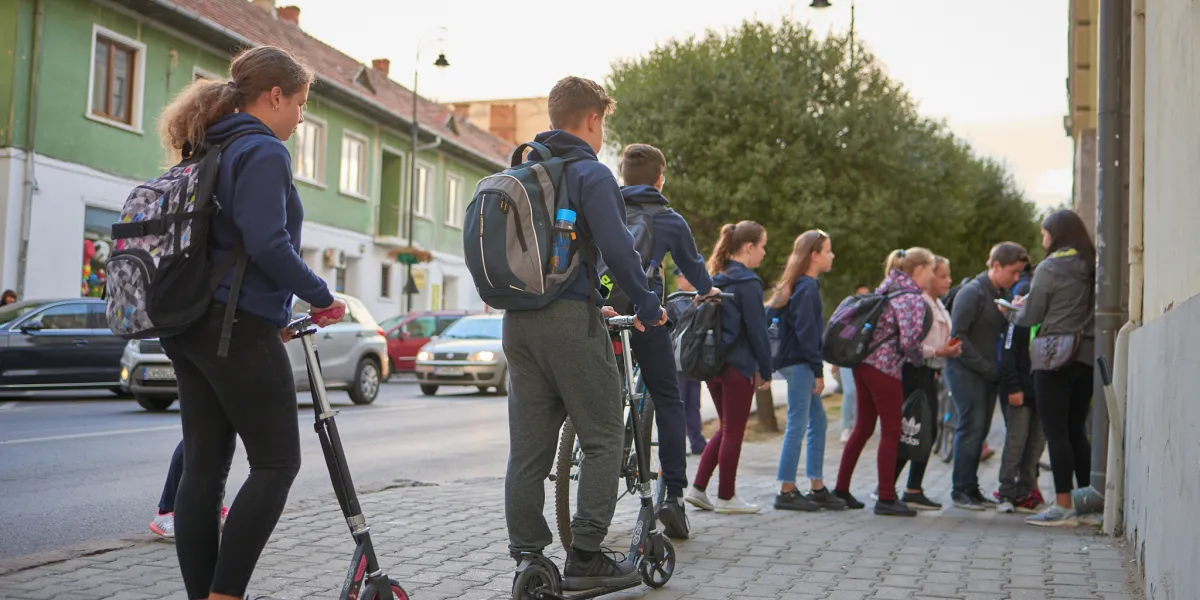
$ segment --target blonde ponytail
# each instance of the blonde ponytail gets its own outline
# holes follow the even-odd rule
[[[885,261],[884,274],[885,279],[896,269],[912,275],[916,268],[923,265],[929,267],[934,265],[935,257],[933,253],[927,249],[919,247],[915,247],[907,249],[898,249],[891,252]]]

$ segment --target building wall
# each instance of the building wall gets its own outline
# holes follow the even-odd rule
[[[1200,361],[1200,262],[1200,238],[1194,232],[1200,218],[1200,145],[1200,114],[1195,109],[1195,99],[1200,96],[1195,57],[1200,54],[1200,6],[1190,0],[1155,0],[1147,3],[1145,42],[1146,46],[1144,187],[1145,193],[1144,225],[1145,251],[1144,326],[1130,335],[1126,439],[1125,524],[1144,575],[1149,600],[1193,599],[1200,588],[1200,570],[1195,569],[1200,552],[1200,522],[1193,517],[1200,501],[1200,403],[1196,403],[1196,389],[1200,388],[1200,373],[1194,368]]]

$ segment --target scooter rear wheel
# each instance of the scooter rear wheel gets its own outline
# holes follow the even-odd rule
[[[396,580],[389,578],[389,584],[392,594],[393,600],[409,600],[409,596]],[[375,587],[374,583],[369,583],[363,588],[363,592],[360,597],[363,600],[379,600],[383,597]]]
[[[668,538],[661,536],[661,551],[651,551],[640,564],[639,569],[643,582],[649,587],[657,589],[663,587],[672,577],[676,563],[676,554],[672,544]]]
[[[560,583],[554,574],[544,566],[536,564],[532,564],[525,567],[514,579],[512,594],[513,600],[538,600],[544,597],[544,593],[548,592],[556,597],[561,595]]]

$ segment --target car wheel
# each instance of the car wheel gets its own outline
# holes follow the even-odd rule
[[[374,359],[368,357],[360,360],[356,368],[355,375],[348,394],[355,404],[364,405],[374,402],[378,394],[380,385],[380,368]]]
[[[150,396],[138,394],[134,396],[138,404],[147,411],[158,412],[166,411],[175,401],[174,397]]]
[[[495,389],[498,396],[508,396],[508,374],[506,369],[502,374],[499,380],[498,384]]]
[[[423,384],[419,386],[423,395],[431,396],[436,394],[440,386],[434,385]]]

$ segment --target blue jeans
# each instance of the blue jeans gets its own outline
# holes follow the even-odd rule
[[[979,490],[978,470],[984,442],[990,429],[998,392],[998,384],[989,383],[973,371],[952,360],[947,362],[943,372],[949,386],[960,422],[954,436],[952,491],[969,493]]]
[[[847,431],[853,429],[856,417],[856,389],[853,375],[846,377],[849,371],[845,369],[838,369],[841,376],[842,396],[841,413],[842,429]]]
[[[813,392],[815,384],[815,376],[810,366],[801,364],[782,368],[780,372],[786,378],[788,385],[788,414],[777,478],[782,483],[796,483],[802,442],[806,429],[809,450],[806,462],[806,474],[809,479],[823,479],[823,468],[827,419],[820,395]]]

